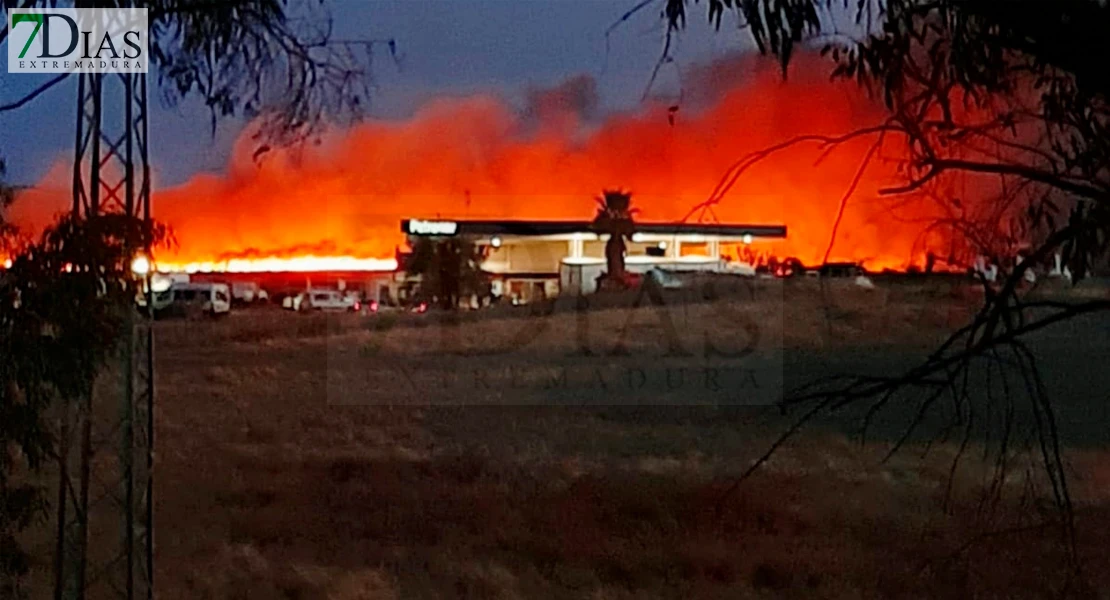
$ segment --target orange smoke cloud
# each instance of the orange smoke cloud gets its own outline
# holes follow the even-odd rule
[[[373,121],[327,134],[316,146],[267,152],[255,161],[256,144],[247,131],[240,137],[225,175],[201,174],[181,185],[154,191],[154,214],[173,228],[179,247],[158,257],[164,264],[303,256],[342,256],[386,260],[404,240],[398,222],[407,217],[549,219],[590,219],[595,209],[594,197],[605,187],[630,189],[643,221],[676,221],[709,195],[731,164],[746,154],[803,134],[839,134],[882,121],[883,110],[850,83],[829,83],[827,62],[800,60],[785,83],[774,63],[740,59],[696,69],[687,78],[687,99],[670,120],[666,106],[653,105],[596,122],[587,118],[597,105],[594,81],[580,76],[553,90],[531,90],[523,112],[492,96],[433,101],[405,122]],[[789,236],[774,252],[813,264],[823,259],[838,205],[872,139],[861,139],[826,154],[813,144],[797,146],[769,157],[746,172],[714,211],[721,222],[787,225]],[[841,224],[831,260],[864,260],[869,267],[903,267],[922,250],[917,242],[923,225],[892,217],[885,200],[876,200],[878,188],[891,183],[892,168],[878,159],[858,187]]]

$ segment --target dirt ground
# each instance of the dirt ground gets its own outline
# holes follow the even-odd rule
[[[975,295],[960,285],[887,283],[871,291],[847,284],[826,291],[827,306],[813,282],[771,283],[753,290],[666,304],[502,316],[453,324],[413,315],[348,316],[300,315],[274,310],[243,311],[217,322],[158,323],[157,582],[160,599],[622,598],[893,597],[1052,597],[1066,591],[1110,594],[1110,453],[1100,442],[1067,447],[1086,589],[1067,576],[1058,527],[1042,524],[1054,516],[1035,456],[1015,453],[1000,501],[989,506],[981,498],[991,473],[974,441],[954,474],[950,470],[957,442],[909,446],[884,463],[889,438],[862,443],[837,422],[804,432],[731,493],[725,491],[788,423],[770,404],[783,390],[826,363],[805,357],[841,359],[859,354],[884,371],[910,360],[968,317]]]

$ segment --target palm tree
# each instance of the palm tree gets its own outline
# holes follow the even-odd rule
[[[631,207],[631,193],[620,190],[604,190],[601,197],[597,198],[598,210],[591,226],[592,230],[600,234],[609,234],[609,239],[606,244],[605,252],[607,268],[606,280],[625,288],[626,278],[624,253],[626,248],[625,238],[631,238],[635,230],[634,215],[640,211]]]

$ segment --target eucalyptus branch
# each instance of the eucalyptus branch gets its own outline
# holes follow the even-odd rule
[[[838,207],[837,215],[834,221],[830,234],[830,238],[823,259],[823,263],[828,263],[833,248],[835,243],[837,233],[847,206],[848,201],[854,193],[860,182],[875,153],[881,148],[886,131],[880,133],[878,138],[865,154],[848,188],[842,197]]]
[[[801,135],[763,149],[749,153],[730,166],[707,199],[691,208],[681,221],[686,222],[696,214],[720,203],[741,175],[759,162],[776,153],[803,143],[818,143],[820,148],[830,148],[854,139],[871,135],[878,135],[891,131],[898,131],[898,127],[891,121],[883,124],[863,128],[838,136],[816,135]]]
[[[928,169],[925,175],[904,185],[880,190],[880,194],[891,195],[909,193],[920,188],[926,183],[946,171],[961,171],[973,173],[1007,175],[1013,175],[1046,184],[1079,197],[1091,200],[1105,200],[1110,198],[1110,192],[1089,184],[1077,183],[1065,179],[1055,174],[1027,166],[952,159],[933,158],[922,162]]]

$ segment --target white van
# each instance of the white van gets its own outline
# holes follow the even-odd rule
[[[268,300],[268,293],[260,287],[259,283],[255,281],[238,281],[231,284],[232,301],[248,304],[256,302],[264,302]]]
[[[293,296],[287,297],[283,303],[283,308],[300,312],[312,310],[319,311],[348,311],[359,312],[361,308],[361,300],[355,292],[344,292],[328,289],[310,289]]]
[[[222,316],[230,313],[231,303],[231,290],[227,283],[173,283],[169,289],[154,294],[154,308],[156,313],[180,315],[187,315],[194,311],[211,316]]]

